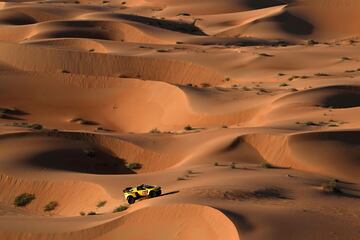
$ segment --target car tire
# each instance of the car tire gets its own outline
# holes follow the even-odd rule
[[[157,193],[157,196],[161,196],[162,193],[160,189]]]
[[[152,198],[157,197],[157,193],[155,191],[151,191],[149,194],[150,197]]]
[[[135,202],[135,198],[131,196],[130,195],[127,199],[128,203],[130,204],[134,204]]]

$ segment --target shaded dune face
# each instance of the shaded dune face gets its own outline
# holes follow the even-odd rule
[[[0,22],[1,24],[16,25],[25,25],[37,23],[36,19],[32,18],[32,17],[22,13],[14,11],[15,12],[9,11],[3,11],[3,12],[0,17]]]
[[[31,157],[24,162],[31,167],[40,168],[44,168],[52,170],[68,171],[73,172],[81,173],[100,174],[130,174],[134,172],[127,168],[126,168],[124,160],[115,157],[107,154],[96,149],[94,151],[96,152],[93,157],[91,156],[85,156],[86,149],[61,149],[52,151],[40,153],[36,155]]]
[[[360,88],[357,86],[346,86],[340,85],[338,86],[331,86],[321,87],[297,93],[292,94],[279,99],[274,103],[282,104],[305,103],[310,103],[315,106],[320,106],[326,108],[332,108],[339,109],[360,107]]]
[[[14,167],[24,168],[28,167],[38,169],[44,169],[62,171],[68,171],[77,173],[100,174],[131,174],[135,172],[125,167],[125,160],[117,157],[108,150],[94,144],[62,138],[32,136],[30,135],[25,137],[17,136],[7,139],[2,139],[2,151],[8,156],[1,161],[10,165],[8,166],[14,165]],[[20,145],[24,145],[24,151],[5,150],[11,146],[18,146]]]
[[[290,34],[299,35],[311,35],[314,31],[314,26],[310,23],[288,12],[284,12],[274,17],[272,17],[264,21],[273,21],[277,23],[283,31],[284,31]]]
[[[331,174],[343,177],[353,177],[357,180],[359,178],[360,162],[359,163],[360,155],[360,136],[358,131],[340,131],[336,132],[307,133],[291,136],[289,140],[289,144],[295,159],[298,159],[300,163],[307,167],[316,171],[320,171],[325,174]]]

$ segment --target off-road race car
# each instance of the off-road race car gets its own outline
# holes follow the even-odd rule
[[[123,190],[124,196],[126,200],[127,200],[129,204],[133,204],[138,199],[150,196],[151,198],[156,197],[161,195],[161,187],[157,186],[153,186],[145,184],[143,184],[136,187],[128,187]]]

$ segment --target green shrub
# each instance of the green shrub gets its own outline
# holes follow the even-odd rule
[[[137,170],[142,168],[142,164],[138,163],[129,163],[125,166],[128,168],[132,170]]]
[[[44,211],[47,212],[55,210],[58,205],[59,205],[58,202],[54,201],[49,202],[47,205],[44,206]]]
[[[105,206],[107,202],[108,201],[99,201],[96,206],[98,207],[96,208],[100,208]]]
[[[114,213],[120,212],[124,211],[128,209],[128,207],[123,205],[120,205],[120,206],[114,209],[113,212]]]
[[[35,194],[28,193],[24,193],[22,194],[17,196],[14,201],[14,205],[20,207],[26,206],[27,205],[31,203],[35,198]]]

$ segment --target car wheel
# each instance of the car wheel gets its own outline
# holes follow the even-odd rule
[[[150,197],[153,198],[157,196],[157,193],[155,191],[151,191],[149,194]]]
[[[157,193],[157,196],[161,196],[162,193],[160,189]]]
[[[128,203],[130,204],[134,204],[135,202],[135,198],[131,196],[130,195],[127,199]]]

